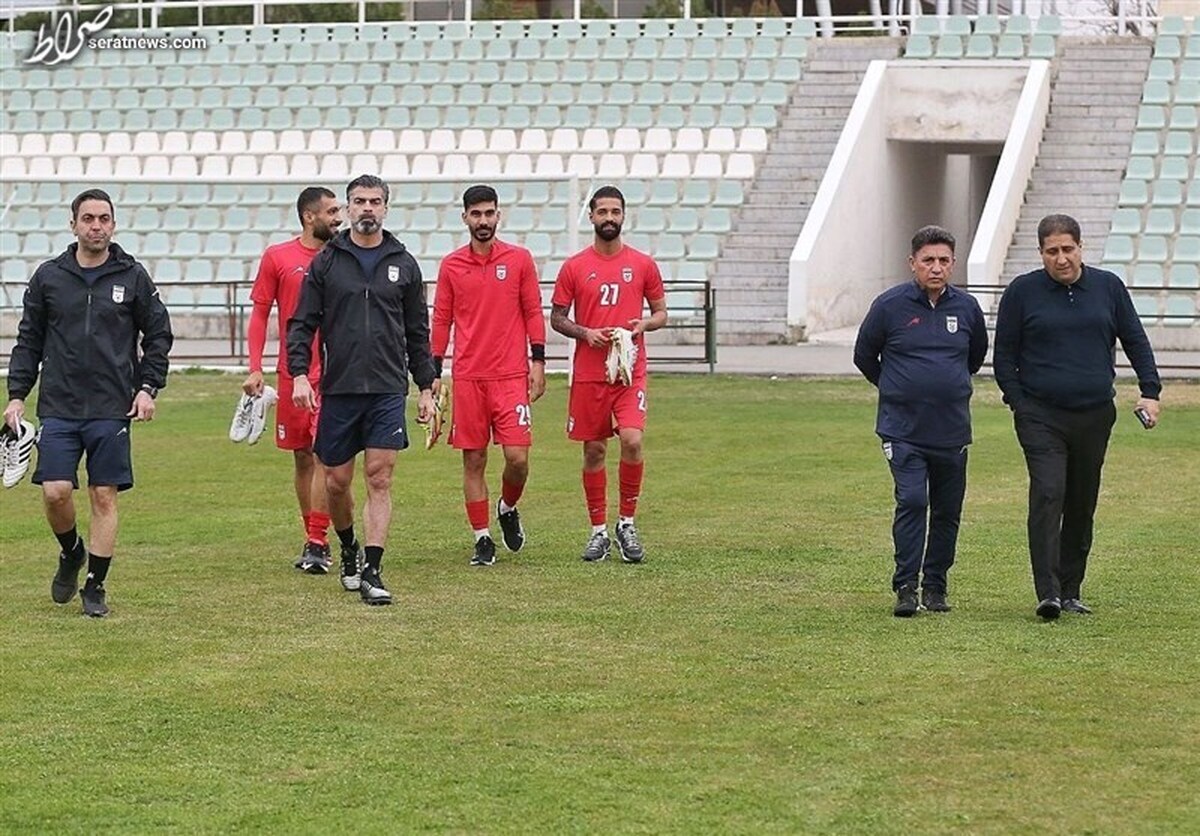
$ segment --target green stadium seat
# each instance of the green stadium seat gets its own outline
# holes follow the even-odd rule
[[[1137,287],[1150,287],[1161,288],[1164,284],[1164,274],[1163,267],[1159,264],[1149,264],[1139,263],[1134,268],[1132,280],[1132,286]]]
[[[1123,264],[1132,262],[1134,258],[1134,248],[1132,236],[1122,235],[1110,235],[1106,242],[1103,255],[1103,261]]]
[[[932,58],[934,53],[933,43],[931,39],[928,35],[919,35],[915,34],[909,36],[906,41],[905,48],[905,57],[917,59],[923,59]]]
[[[1200,58],[1200,34],[1192,34],[1187,41],[1186,56],[1189,58]]]
[[[1183,204],[1184,200],[1183,185],[1180,181],[1160,179],[1154,183],[1151,204],[1157,207],[1174,207]]]
[[[1124,176],[1128,179],[1143,180],[1150,180],[1154,179],[1156,175],[1153,157],[1145,156],[1131,156]]]
[[[1037,18],[1034,30],[1036,34],[1041,34],[1049,36],[1058,36],[1062,34],[1062,23],[1060,18],[1056,15],[1043,15]]]
[[[1200,209],[1192,208],[1184,209],[1180,217],[1179,230],[1180,235],[1200,235]]]
[[[1184,181],[1188,179],[1189,173],[1189,158],[1181,156],[1172,156],[1163,158],[1159,174],[1159,179]]]
[[[1056,41],[1051,35],[1043,34],[1034,34],[1029,43],[1028,57],[1036,59],[1053,59],[1056,54]]]
[[[1168,294],[1165,305],[1165,313],[1169,318],[1165,321],[1168,326],[1188,327],[1197,320],[1198,308],[1195,294]]]
[[[1186,21],[1181,17],[1175,16],[1169,16],[1163,18],[1159,23],[1157,35],[1169,35],[1179,37],[1185,36],[1188,34]]]
[[[1168,285],[1173,288],[1200,288],[1200,268],[1195,264],[1188,264],[1180,263],[1176,255],[1176,262],[1170,269],[1168,281]]]
[[[1170,129],[1175,130],[1195,131],[1200,127],[1200,123],[1197,118],[1197,108],[1191,105],[1177,104],[1171,109],[1171,116],[1169,125]]]
[[[977,34],[970,35],[966,49],[966,57],[979,59],[992,57],[994,53],[994,43],[993,39],[989,34]]]
[[[1178,37],[1172,36],[1160,36],[1155,39],[1153,57],[1156,59],[1167,59],[1173,61],[1183,57],[1183,51]]]
[[[1177,264],[1200,264],[1200,236],[1181,236],[1175,241],[1174,254],[1174,262]]]
[[[1174,209],[1154,208],[1149,210],[1143,232],[1158,235],[1169,235],[1174,233],[1176,225]]]
[[[1166,127],[1166,118],[1163,107],[1158,105],[1140,105],[1138,112],[1138,116],[1136,126],[1137,130],[1159,130]]]
[[[963,57],[964,51],[962,38],[956,35],[943,35],[938,39],[935,53],[935,57],[942,59],[954,59]]]
[[[1118,208],[1114,213],[1110,229],[1110,234],[1135,235],[1141,231],[1141,218],[1139,209],[1129,208]]]
[[[1175,89],[1174,100],[1176,104],[1181,104],[1200,105],[1200,79],[1182,79],[1177,84]]]
[[[974,29],[975,33],[993,36],[997,36],[1001,34],[1001,23],[997,16],[989,14],[979,16],[976,20]]]
[[[1166,237],[1157,235],[1143,235],[1139,243],[1137,256],[1139,261],[1160,264],[1166,261],[1169,253]]]
[[[1009,16],[1005,28],[1006,34],[1011,34],[1024,37],[1032,34],[1032,25],[1029,17],[1022,14]]]
[[[1131,156],[1142,156],[1153,157],[1158,155],[1160,149],[1159,140],[1159,134],[1155,131],[1139,131],[1134,133],[1131,149]]]
[[[1166,105],[1171,103],[1171,92],[1170,87],[1167,82],[1160,80],[1149,80],[1144,84],[1142,98],[1142,103],[1148,105]]]
[[[1193,81],[1200,80],[1200,59],[1186,59],[1179,66],[1179,73],[1178,77],[1180,81]]]

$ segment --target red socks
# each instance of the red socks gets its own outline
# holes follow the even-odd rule
[[[488,499],[482,500],[465,502],[466,513],[471,528],[477,531],[489,528],[489,514]]]
[[[619,464],[619,516],[631,519],[635,514],[643,479],[644,469],[644,462],[628,463],[622,460]]]
[[[303,515],[307,540],[322,546],[328,545],[327,531],[331,523],[330,514],[323,512],[311,511]]]
[[[515,507],[523,493],[525,484],[514,484],[502,479],[502,488],[501,492],[503,502],[509,507]]]
[[[602,469],[594,472],[583,471],[582,478],[586,502],[590,520],[593,526],[605,525],[607,516],[607,471]]]

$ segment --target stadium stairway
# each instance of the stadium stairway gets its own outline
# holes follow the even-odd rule
[[[786,322],[789,258],[871,60],[898,57],[902,39],[874,38],[839,38],[831,42],[812,41],[802,84],[795,86],[744,204],[738,211],[714,273],[719,318],[718,337],[722,344],[769,344],[793,340]]]
[[[1076,217],[1081,225],[1085,246],[1085,261],[1098,265],[1104,252],[1111,220],[1118,204],[1122,178],[1126,168],[1151,51],[1150,43],[1139,38],[1111,38],[1092,41],[1060,40],[1047,124],[1001,279],[1003,284],[1016,275],[1042,266],[1036,247],[1036,226],[1044,215],[1062,212]]]

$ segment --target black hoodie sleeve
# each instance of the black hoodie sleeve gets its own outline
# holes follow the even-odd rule
[[[408,282],[405,289],[404,310],[407,358],[410,374],[420,390],[429,389],[436,378],[430,343],[429,315],[425,289],[419,266],[416,261],[409,255],[410,266],[415,274],[415,281]]]
[[[36,383],[43,354],[47,324],[43,287],[40,267],[32,277],[24,293],[22,318],[19,324],[17,340],[11,352],[9,368],[8,389],[10,399],[25,399]]]
[[[286,340],[288,373],[293,377],[308,375],[312,358],[312,345],[314,337],[323,320],[323,307],[325,274],[330,261],[329,252],[320,252],[312,261],[302,283],[300,298],[295,311],[288,321]]]
[[[173,343],[173,336],[168,312],[158,290],[144,268],[137,266],[137,293],[135,298],[134,315],[136,327],[142,335],[141,344],[142,355],[140,363],[140,384],[160,389],[166,386],[169,366],[168,356]]]

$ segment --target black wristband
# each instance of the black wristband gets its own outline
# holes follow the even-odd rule
[[[545,345],[541,344],[531,344],[531,359],[535,362],[545,362]]]
[[[443,366],[444,358],[435,356],[433,359],[434,370],[436,378],[440,378],[443,373]]]
[[[140,386],[140,391],[147,393],[152,399],[156,399],[159,389],[148,383],[147,383]]]

